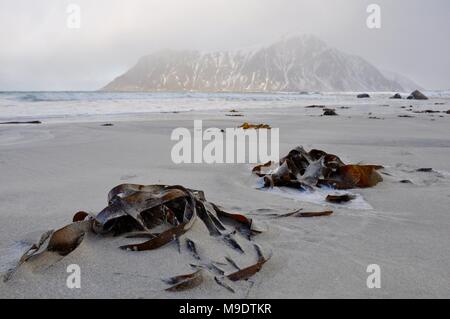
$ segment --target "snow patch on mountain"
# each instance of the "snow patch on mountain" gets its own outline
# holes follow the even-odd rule
[[[315,91],[404,91],[402,85],[394,79],[390,79],[363,58],[347,54],[328,46],[321,40],[313,36],[298,36],[284,39],[270,45],[258,49],[246,50],[212,52],[161,50],[141,58],[134,67],[105,86],[102,90],[109,91],[191,91],[214,92],[290,92]]]

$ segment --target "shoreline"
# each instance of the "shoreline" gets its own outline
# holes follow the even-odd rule
[[[291,108],[297,108],[301,109],[307,106],[320,104],[325,106],[339,109],[345,107],[353,110],[341,111],[344,115],[360,114],[379,111],[383,114],[392,114],[401,112],[400,106],[407,108],[411,105],[418,110],[435,109],[447,112],[450,99],[450,95],[440,96],[431,96],[429,100],[390,99],[391,93],[378,92],[369,99],[358,99],[354,93],[339,93],[303,95],[276,94],[272,93],[250,94],[224,94],[219,97],[213,94],[150,94],[142,93],[143,96],[123,93],[120,97],[113,93],[66,93],[40,92],[34,93],[24,92],[18,96],[13,94],[2,98],[0,102],[0,122],[20,121],[65,122],[87,122],[109,120],[137,120],[143,117],[148,118],[165,114],[192,113],[190,112],[207,113],[225,112],[234,109],[251,112],[266,112],[281,111]],[[308,110],[304,110],[304,114],[315,114]],[[379,110],[378,106],[385,106],[385,110]]]

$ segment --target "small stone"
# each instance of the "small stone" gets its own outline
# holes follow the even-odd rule
[[[391,99],[400,99],[403,97],[398,93],[394,94],[394,95],[389,98]]]
[[[325,110],[324,108],[324,112],[323,115],[326,116],[334,116],[338,115],[335,111],[335,109],[330,109],[326,108]]]

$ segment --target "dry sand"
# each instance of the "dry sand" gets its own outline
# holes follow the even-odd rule
[[[321,117],[321,110],[298,108],[244,111],[245,117],[225,117],[223,112],[201,112],[143,115],[133,120],[114,119],[112,128],[99,125],[105,122],[65,123],[45,123],[41,125],[0,126],[0,271],[4,271],[20,250],[20,241],[46,230],[60,227],[70,222],[72,214],[79,210],[97,212],[106,206],[106,193],[115,185],[126,182],[148,184],[160,183],[179,184],[205,191],[208,199],[229,209],[246,213],[268,229],[256,238],[266,251],[272,250],[273,257],[250,282],[241,282],[235,285],[237,291],[234,295],[208,279],[202,286],[186,292],[174,293],[165,292],[161,278],[191,271],[188,265],[190,257],[184,252],[180,255],[174,243],[150,252],[128,252],[117,249],[124,239],[88,238],[71,254],[44,272],[33,272],[24,266],[9,283],[0,283],[0,298],[85,298],[94,297],[117,298],[244,298],[389,298],[450,297],[450,114],[414,114],[415,118],[398,118],[398,114],[406,112],[398,107],[395,112],[383,113],[388,107],[380,106],[376,115],[385,119],[369,119],[362,105],[360,111],[336,109],[341,116]],[[267,215],[273,213],[285,213],[302,207],[308,210],[323,210],[324,206],[290,199],[257,190],[248,164],[201,165],[197,164],[174,165],[170,157],[170,133],[176,127],[192,128],[194,119],[204,119],[204,127],[235,127],[245,121],[268,123],[280,129],[280,153],[283,154],[299,144],[307,148],[317,148],[339,155],[345,162],[382,164],[392,176],[384,176],[384,181],[372,189],[356,190],[374,209],[362,210],[331,206],[335,213],[331,217],[271,219]],[[195,237],[201,248],[213,255],[218,253],[199,222],[188,235]],[[81,289],[67,289],[66,284],[66,267],[73,262],[81,266]],[[378,264],[381,268],[381,289],[367,289],[368,264]],[[433,167],[433,172],[413,172],[419,167]],[[414,184],[399,183],[403,179],[410,179]],[[245,256],[249,261],[255,256]]]

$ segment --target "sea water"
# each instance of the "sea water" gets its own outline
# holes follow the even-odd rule
[[[181,93],[149,92],[101,92],[97,91],[89,92],[64,92],[0,92],[0,121],[33,120],[62,121],[83,121],[93,117],[104,116],[113,116],[134,115],[142,113],[163,113],[219,110],[224,111],[232,109],[244,110],[249,109],[272,109],[288,107],[295,107],[303,109],[306,113],[318,110],[303,108],[308,105],[318,104],[330,107],[350,107],[350,112],[359,111],[370,112],[371,107],[378,108],[383,105],[409,105],[413,103],[408,100],[392,100],[388,98],[395,92],[369,92],[372,98],[366,99],[356,99],[356,92],[337,93],[333,92],[271,93],[203,93],[185,92]],[[415,107],[419,108],[428,107],[438,100],[448,100],[450,96],[450,91],[430,92],[424,92],[433,99],[426,101],[414,101]],[[362,110],[356,106],[362,104],[367,106]],[[391,112],[395,110],[387,108],[382,112]],[[436,105],[434,107],[449,108],[445,105]]]

